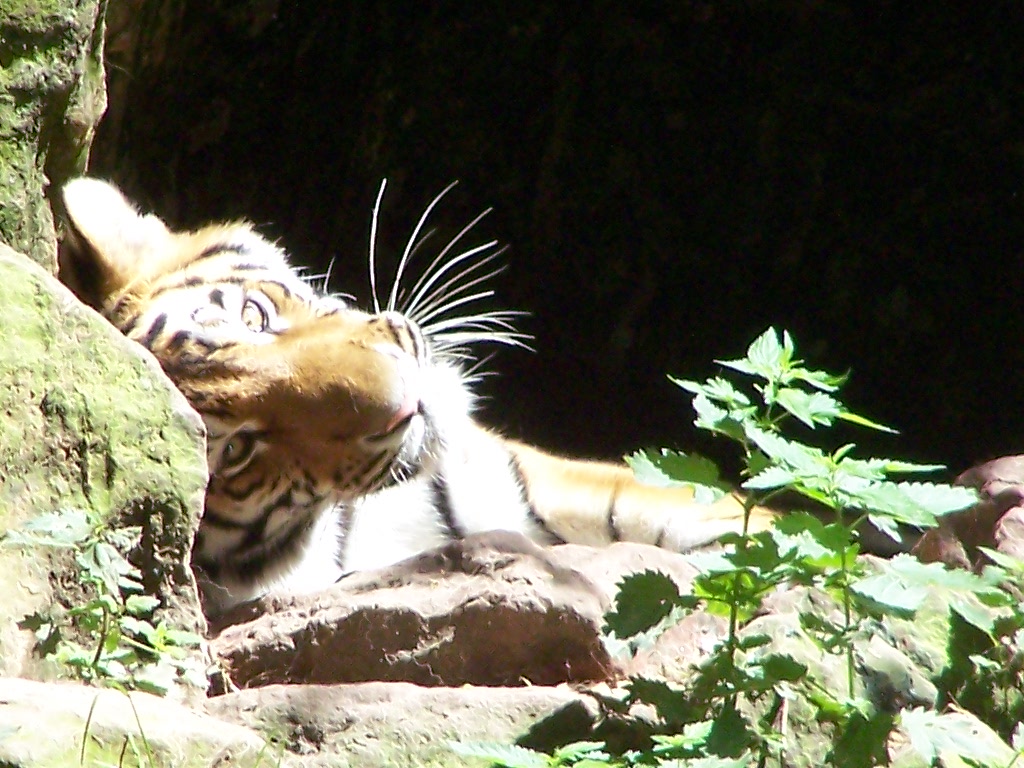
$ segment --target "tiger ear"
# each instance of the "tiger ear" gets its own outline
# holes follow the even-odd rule
[[[146,267],[170,246],[172,235],[160,219],[152,215],[144,216],[110,183],[93,178],[76,178],[63,187],[62,194],[68,227],[60,249],[59,278],[85,303],[100,309],[107,299],[147,271]]]

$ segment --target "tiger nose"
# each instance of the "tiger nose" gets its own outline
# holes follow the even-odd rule
[[[378,436],[390,435],[409,423],[421,408],[421,401],[419,381],[419,361],[410,353],[394,345],[379,345],[375,348],[380,354],[393,358],[397,373],[399,391],[393,401],[396,406],[384,429]]]

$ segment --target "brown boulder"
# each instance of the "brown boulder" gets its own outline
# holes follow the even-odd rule
[[[243,688],[274,683],[334,683],[373,680],[414,682],[423,685],[551,685],[568,681],[606,680],[620,673],[601,640],[601,628],[617,584],[626,573],[652,569],[668,573],[685,589],[694,573],[682,556],[642,545],[620,544],[604,549],[569,546],[542,549],[517,533],[490,532],[442,547],[388,569],[351,575],[324,593],[310,596],[266,599],[229,618],[249,620],[225,627],[210,645],[234,684]]]

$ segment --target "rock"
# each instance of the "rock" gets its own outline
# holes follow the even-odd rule
[[[0,678],[0,765],[16,768],[33,768],[37,766],[123,765],[123,753],[143,755],[143,759],[129,764],[165,765],[183,768],[217,765],[250,766],[273,764],[263,759],[268,747],[258,734],[240,725],[225,722],[152,695],[136,692],[129,694],[65,683],[45,683],[20,679]]]
[[[1011,766],[1020,758],[1020,754],[1005,743],[995,731],[970,712],[954,709],[941,715],[919,710],[912,710],[902,715],[900,728],[890,738],[888,764],[896,768],[966,768],[970,766]]]
[[[477,688],[422,687],[407,683],[370,682],[345,685],[272,685],[210,699],[206,710],[219,718],[281,738],[289,754],[282,762],[288,766],[294,760],[305,768],[326,768],[341,765],[368,767],[427,765],[445,766],[480,765],[481,760],[460,758],[448,745],[453,741],[511,744],[528,732],[544,730],[545,724],[557,722],[562,736],[579,732],[581,739],[590,733],[598,714],[592,699],[565,687]]]
[[[162,601],[154,619],[195,632],[204,626],[189,565],[189,550],[202,506],[206,480],[205,449],[201,422],[149,355],[72,296],[60,283],[24,257],[0,246],[0,305],[5,309],[0,350],[0,534],[14,530],[33,517],[58,510],[78,509],[107,524],[142,526],[142,541],[135,558],[148,592]],[[31,657],[32,635],[16,626],[25,616],[50,609],[56,601],[73,601],[77,569],[68,550],[0,546],[0,589],[6,597],[0,604],[0,675],[36,677],[46,674]]]
[[[914,550],[915,555],[927,562],[941,562],[952,567],[979,569],[989,561],[978,547],[988,547],[1019,558],[1024,558],[1024,456],[1007,456],[968,469],[955,480],[957,484],[978,489],[981,498],[979,502],[966,510],[942,517],[938,526],[924,533]]]
[[[233,683],[241,687],[279,683],[333,683],[371,680],[406,681],[427,685],[550,685],[562,682],[610,679],[619,672],[601,641],[602,621],[621,576],[637,570],[659,569],[673,576],[684,589],[693,573],[682,556],[642,545],[619,544],[603,549],[568,546],[542,549],[517,533],[491,532],[453,543],[387,569],[352,575],[320,595],[265,600],[253,609],[265,614],[224,629],[211,643],[212,653],[222,661]]]
[[[29,255],[32,260],[53,272],[56,265],[56,245],[52,213],[45,194],[49,184],[60,185],[67,179],[84,171],[95,127],[106,107],[103,60],[103,24],[100,9],[106,5],[100,0],[55,0],[48,2],[5,2],[0,9],[0,20],[3,31],[0,48],[3,77],[0,81],[0,134],[3,138],[3,150],[0,154],[0,239]]]

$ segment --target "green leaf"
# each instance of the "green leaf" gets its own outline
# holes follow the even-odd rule
[[[175,686],[178,676],[176,668],[170,664],[162,661],[154,664],[146,664],[136,671],[133,675],[135,686],[141,690],[158,695],[163,696]]]
[[[649,570],[644,572],[629,574],[619,583],[614,609],[605,615],[606,631],[612,632],[619,638],[629,637],[651,629],[666,617],[680,601],[680,595],[674,580],[662,573]]]
[[[182,647],[192,647],[199,646],[203,640],[202,636],[194,632],[167,627],[162,621],[156,628],[158,634],[162,641],[162,645],[172,645]]]
[[[970,507],[980,501],[976,489],[959,486],[918,482],[901,482],[896,484],[902,492],[919,506],[935,516],[941,516]]]
[[[871,768],[889,763],[887,752],[888,739],[895,722],[895,715],[887,712],[874,712],[869,716],[854,710],[849,712],[841,728],[840,733],[826,759],[828,764],[838,768]]]
[[[159,639],[157,631],[150,622],[127,616],[120,617],[120,625],[126,631],[134,634],[144,639],[151,646],[155,646]]]
[[[582,758],[595,759],[607,758],[610,756],[604,751],[605,743],[601,741],[579,741],[557,748],[554,752],[552,756],[557,760],[564,763],[570,761],[576,761]]]
[[[744,425],[744,435],[769,458],[790,468],[802,476],[820,475],[831,466],[826,456],[818,449],[787,439],[749,423]]]
[[[899,523],[904,523],[923,528],[934,527],[937,523],[934,513],[920,505],[911,494],[907,492],[906,485],[888,482],[863,483],[863,487],[856,487],[855,482],[844,483],[845,502],[846,506],[876,513],[876,515],[888,517]]]
[[[769,327],[748,347],[746,359],[753,370],[768,379],[778,378],[778,374],[788,367],[792,358],[793,346],[788,332],[784,332],[784,341],[780,343],[778,335],[773,327]]]
[[[53,512],[44,513],[24,523],[21,528],[7,532],[3,540],[5,545],[31,546],[75,547],[89,539],[93,533],[93,526],[89,516],[86,512],[76,509],[66,509]]]
[[[140,616],[147,615],[153,612],[160,604],[160,599],[150,595],[131,595],[125,599],[125,608],[128,613],[134,616]]]
[[[771,465],[742,483],[741,487],[748,490],[767,490],[789,486],[797,482],[799,476],[792,470],[778,465]]]
[[[816,389],[828,392],[834,392],[847,380],[848,374],[835,375],[823,371],[811,370],[800,367],[792,367],[786,377],[786,381],[800,381]]]
[[[703,709],[694,704],[686,691],[674,688],[664,681],[637,677],[631,679],[627,686],[633,699],[652,705],[656,708],[658,715],[670,725],[683,724],[693,719]]]
[[[898,430],[892,428],[859,415],[850,411],[844,409],[837,414],[837,418],[862,427],[893,434],[899,434]]]
[[[546,768],[554,764],[547,755],[527,748],[514,745],[493,744],[474,742],[449,742],[448,746],[455,753],[463,756],[484,758],[507,768]]]
[[[1018,558],[988,547],[979,547],[994,563],[1011,573],[1019,575],[1024,575],[1024,559]]]
[[[842,412],[840,403],[829,395],[819,391],[811,392],[789,387],[783,387],[777,392],[775,401],[792,415],[812,429],[817,425],[831,425],[836,417]]]
[[[706,395],[698,394],[693,399],[693,406],[697,416],[694,423],[697,427],[714,433],[722,434],[735,440],[742,442],[744,434],[744,419],[738,418],[735,414],[716,405]]]
[[[665,449],[658,451],[650,450],[638,451],[625,459],[639,481],[650,485],[666,487],[671,486],[692,488],[694,492],[694,499],[699,503],[709,504],[723,497],[730,489],[730,485],[720,478],[717,465],[707,458],[697,455],[690,455]]]
[[[803,678],[808,671],[808,667],[787,654],[777,653],[772,653],[756,660],[756,664],[763,669],[766,680],[771,683],[786,682],[795,682]]]
[[[903,579],[897,574],[889,571],[864,578],[850,585],[851,591],[874,604],[882,607],[895,614],[905,616],[912,615],[921,605],[929,593],[926,586],[909,582]]]
[[[853,592],[875,603],[899,611],[914,612],[928,594],[939,592],[955,611],[975,627],[989,634],[998,615],[992,609],[1010,605],[1013,599],[999,587],[996,574],[978,575],[962,569],[948,569],[938,563],[923,563],[910,555],[900,555],[891,559],[879,574],[865,578],[850,585]]]
[[[691,380],[684,380],[668,376],[671,381],[682,388],[696,395],[700,394],[713,401],[717,401],[723,404],[730,410],[742,410],[752,405],[750,399],[743,391],[738,389],[729,381],[721,377],[711,377],[703,385]]]
[[[941,759],[948,766],[950,756],[957,756],[964,759],[976,760],[985,765],[1009,765],[1012,760],[1012,751],[1007,745],[994,739],[979,738],[976,720],[957,713],[942,714],[921,708],[903,710],[899,717],[899,726],[909,739],[912,748],[930,765]]]
[[[739,757],[755,740],[755,735],[747,722],[738,710],[733,702],[726,702],[722,709],[713,720],[713,725],[709,734],[707,745],[709,751],[716,755],[728,757]]]

